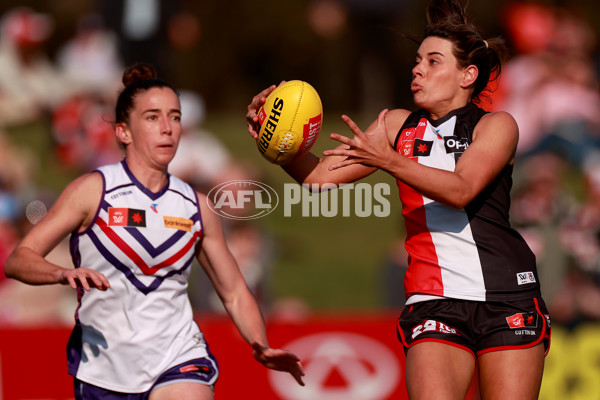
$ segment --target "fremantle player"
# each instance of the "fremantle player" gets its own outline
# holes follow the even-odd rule
[[[220,371],[194,319],[187,292],[192,260],[197,257],[212,282],[226,309],[244,338],[252,347],[255,358],[267,367],[290,372],[301,385],[303,372],[298,357],[286,351],[269,348],[261,313],[226,244],[219,217],[210,211],[205,197],[168,172],[168,166],[175,154],[180,136],[180,103],[176,91],[168,84],[157,79],[153,67],[138,63],[123,73],[125,87],[119,96],[116,107],[116,138],[127,156],[121,162],[103,167],[74,181],[68,185],[44,219],[27,234],[6,263],[7,276],[32,284],[68,284],[77,290],[79,303],[76,313],[76,323],[68,344],[68,368],[74,379],[75,398],[83,400],[102,399],[158,400],[165,399],[213,399],[213,386]],[[67,269],[47,261],[42,257],[71,232],[71,252],[76,269]]]

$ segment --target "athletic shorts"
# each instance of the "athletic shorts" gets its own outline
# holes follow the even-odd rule
[[[550,317],[543,300],[539,297],[525,300],[501,302],[482,302],[451,299],[429,300],[406,306],[398,321],[397,332],[406,352],[415,344],[427,341],[444,343],[458,347],[470,352],[476,356],[492,351],[529,348],[543,342],[547,353],[550,345]]]
[[[101,388],[87,383],[74,378],[74,386],[75,400],[146,400],[149,398],[151,391],[159,387],[164,386],[178,382],[196,382],[208,385],[213,386],[217,379],[219,371],[216,359],[210,356],[204,358],[196,359],[183,363],[172,368],[161,374],[151,389],[146,392],[140,393],[120,393]]]

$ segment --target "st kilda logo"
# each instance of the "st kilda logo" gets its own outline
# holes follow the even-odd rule
[[[212,211],[225,218],[243,220],[254,219],[262,217],[272,212],[277,206],[279,202],[278,196],[274,189],[268,185],[261,182],[250,180],[235,180],[222,183],[211,189],[207,196],[208,204]]]

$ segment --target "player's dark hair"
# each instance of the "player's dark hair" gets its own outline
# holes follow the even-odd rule
[[[430,0],[427,6],[427,24],[425,28],[423,39],[433,36],[449,40],[453,43],[453,54],[456,58],[460,68],[464,68],[474,64],[478,69],[479,73],[474,85],[472,96],[473,101],[479,101],[482,93],[488,86],[489,82],[497,80],[501,71],[501,64],[508,52],[505,42],[501,37],[484,39],[476,26],[469,21],[466,10],[459,0]]]
[[[121,92],[118,97],[115,109],[115,123],[129,123],[129,115],[134,106],[134,102],[137,95],[150,89],[155,87],[162,88],[166,87],[172,89],[177,95],[178,91],[166,82],[157,78],[157,74],[155,69],[152,65],[144,63],[137,63],[125,70],[122,78],[122,82],[125,87]]]

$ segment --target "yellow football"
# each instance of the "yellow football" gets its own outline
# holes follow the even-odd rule
[[[299,80],[292,80],[278,86],[266,99],[265,104],[258,110],[258,116],[260,128],[258,132],[257,146],[261,154],[270,162],[281,165],[289,164],[295,159],[308,152],[316,140],[320,132],[322,123],[322,104],[318,93],[309,83]]]

